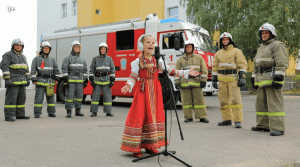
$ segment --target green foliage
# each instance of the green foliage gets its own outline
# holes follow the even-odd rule
[[[214,33],[215,29],[219,29],[220,33],[227,32],[231,33],[234,41],[237,47],[242,50],[247,59],[254,59],[260,39],[258,35],[258,30],[260,26],[267,22],[275,26],[278,40],[284,42],[288,48],[288,52],[296,58],[299,52],[300,36],[300,0],[180,0],[187,4],[187,14],[189,18],[207,30],[212,34]]]

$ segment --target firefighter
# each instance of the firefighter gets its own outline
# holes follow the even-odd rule
[[[47,108],[48,116],[51,117],[56,117],[55,112],[56,112],[55,108],[55,104],[54,87],[58,83],[59,79],[59,70],[56,62],[54,58],[50,58],[49,56],[51,49],[50,43],[46,41],[41,44],[41,50],[38,56],[33,59],[31,66],[31,73],[32,83],[36,86],[35,90],[34,113],[34,118],[39,118],[42,113],[42,109],[43,103],[44,95],[45,93],[47,101],[48,105]]]
[[[218,88],[217,82],[219,81],[219,91],[218,95],[220,102],[220,109],[223,117],[223,121],[218,123],[218,126],[228,126],[232,125],[232,118],[235,123],[235,128],[241,128],[241,123],[243,120],[243,115],[241,98],[240,87],[244,87],[246,83],[245,78],[246,76],[247,62],[241,50],[237,49],[234,44],[231,34],[224,32],[220,37],[220,42],[219,40],[221,50],[217,52],[213,61],[212,74],[212,83],[214,88]]]
[[[62,65],[62,75],[66,90],[65,93],[66,97],[65,98],[65,107],[67,111],[67,115],[66,116],[67,118],[71,118],[73,104],[76,110],[75,113],[75,116],[83,116],[85,115],[81,113],[81,108],[83,96],[83,87],[86,86],[87,82],[88,82],[87,69],[86,61],[81,57],[80,58],[81,44],[77,41],[75,41],[71,43],[72,49],[71,54],[64,59]]]
[[[195,77],[191,76],[187,79],[183,77],[175,77],[175,85],[176,89],[180,89],[183,106],[184,113],[185,123],[192,122],[193,120],[193,109],[194,111],[195,119],[200,119],[200,122],[209,123],[209,121],[207,118],[206,106],[202,89],[206,86],[208,72],[207,67],[205,61],[202,56],[194,53],[195,45],[190,41],[185,41],[185,48],[183,56],[177,60],[175,69],[180,70],[187,70],[192,68],[196,71],[200,71],[201,75]]]
[[[257,126],[250,128],[254,131],[261,131],[270,132],[270,136],[277,136],[284,135],[285,127],[285,116],[283,95],[281,89],[284,83],[284,78],[286,71],[289,66],[289,59],[286,46],[281,42],[276,40],[276,34],[275,27],[269,23],[265,23],[259,28],[258,33],[262,43],[258,49],[256,56],[254,60],[254,69],[251,81],[254,88],[257,89],[256,110],[256,120]]]
[[[107,55],[108,49],[108,45],[104,42],[100,44],[99,49],[99,55],[93,58],[92,62],[90,66],[89,77],[90,82],[93,87],[93,92],[91,106],[90,110],[91,114],[91,118],[97,116],[99,102],[101,94],[101,90],[103,93],[103,102],[104,108],[103,110],[105,114],[106,112],[106,116],[113,116],[112,111],[112,102],[111,87],[113,86],[115,79],[115,68],[113,60],[110,56]]]
[[[19,39],[13,39],[11,46],[11,51],[4,53],[1,64],[1,69],[3,73],[3,79],[5,79],[5,84],[6,92],[4,110],[5,117],[5,121],[11,121],[11,122],[15,121],[15,116],[17,120],[18,119],[30,119],[30,117],[25,115],[26,90],[26,86],[29,86],[30,82],[30,75],[26,58],[22,53],[24,48],[24,42]]]

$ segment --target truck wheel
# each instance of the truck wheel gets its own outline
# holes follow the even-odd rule
[[[175,91],[173,90],[173,86],[171,81],[168,77],[166,82],[163,76],[164,75],[160,74],[159,79],[161,84],[162,90],[163,99],[165,103],[163,104],[166,105],[166,109],[170,110],[171,109],[175,109],[174,103],[175,102],[176,105],[178,101],[180,96],[180,91]],[[173,100],[172,94],[173,92],[174,97],[174,101]]]
[[[65,89],[64,82],[60,82],[59,86],[58,87],[57,94],[60,102],[61,101],[63,103],[65,103]]]

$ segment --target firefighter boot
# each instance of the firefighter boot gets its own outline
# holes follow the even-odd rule
[[[209,120],[206,118],[202,118],[201,117],[200,122],[209,123]]]
[[[54,114],[48,114],[48,117],[56,117],[56,114],[52,113]]]
[[[241,126],[241,122],[235,122],[235,128],[243,128]]]
[[[270,132],[270,129],[257,127],[251,127],[252,132],[253,131],[257,131]]]
[[[15,118],[13,117],[5,117],[5,121],[14,122],[15,120]]]
[[[218,126],[231,126],[232,125],[232,121],[230,120],[225,120],[223,121],[218,123]]]
[[[67,115],[66,116],[67,118],[71,118],[72,110],[67,110]]]
[[[185,119],[184,122],[186,123],[194,121],[193,120],[193,118],[189,119]]]
[[[112,116],[114,115],[110,113],[106,113],[106,116]]]
[[[33,117],[35,118],[40,118],[40,115],[38,114]]]
[[[92,112],[91,117],[93,117],[97,116],[97,112]]]
[[[271,130],[270,133],[271,136],[279,136],[284,135],[284,131],[279,131],[273,130],[275,131]]]
[[[81,113],[81,108],[76,108],[76,111],[75,116],[83,116],[85,115]]]
[[[16,119],[30,119],[30,117],[28,116],[23,116],[19,117],[16,117]]]

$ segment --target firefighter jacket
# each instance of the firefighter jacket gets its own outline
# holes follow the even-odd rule
[[[177,60],[175,68],[177,70],[188,70],[194,68],[195,71],[198,71],[202,74],[196,77],[190,77],[186,79],[187,78],[181,77],[175,77],[175,84],[180,83],[181,87],[181,88],[196,87],[200,87],[200,82],[207,82],[207,78],[208,72],[207,67],[205,61],[202,56],[194,53],[193,53],[189,58],[185,52],[182,56]]]
[[[59,70],[56,62],[54,58],[50,58],[49,56],[45,57],[43,53],[42,54],[35,57],[32,62],[31,67],[31,74],[32,82],[37,82],[37,85],[44,86],[55,85],[55,84],[54,80],[58,80],[59,78]]]
[[[11,51],[5,53],[3,56],[1,64],[1,69],[3,73],[3,79],[11,79],[14,85],[27,85],[27,80],[30,80],[30,75],[26,58],[22,53],[22,51],[20,52],[18,52],[12,49]]]
[[[92,62],[90,66],[89,76],[94,76],[94,83],[100,85],[109,85],[110,81],[110,77],[115,77],[115,68],[113,60],[111,57],[105,54],[106,55],[99,55],[93,58]]]
[[[87,71],[87,67],[86,62],[79,54],[72,51],[71,54],[64,59],[62,65],[62,77],[67,76],[68,76],[68,82],[77,83],[81,83],[88,78]]]
[[[254,68],[252,77],[256,78],[255,79],[255,86],[263,87],[264,86],[271,86],[273,81],[273,78],[274,74],[279,74],[284,76],[289,65],[289,59],[286,46],[281,42],[274,39],[271,39],[262,44],[260,44],[260,46],[257,51],[257,53],[254,60]],[[285,82],[281,81],[275,81],[283,84]]]
[[[218,75],[218,80],[221,81],[232,81],[238,79],[238,75],[236,74],[240,71],[242,71],[246,72],[247,66],[247,62],[241,50],[233,47],[233,45],[229,45],[227,49],[225,50],[224,48],[220,50],[216,53],[213,61],[212,74],[213,75]]]

